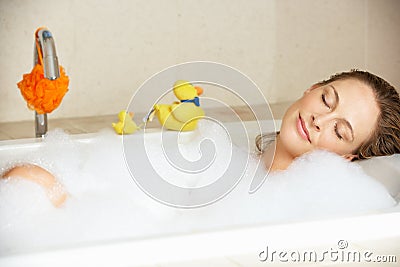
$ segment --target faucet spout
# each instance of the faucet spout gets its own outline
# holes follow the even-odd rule
[[[60,70],[57,56],[55,46],[54,39],[50,31],[45,28],[40,29],[35,36],[36,37],[34,48],[34,66],[39,63],[42,63],[45,78],[51,80],[55,80],[60,77]],[[35,110],[35,133],[36,137],[42,137],[46,134],[48,129],[47,118],[47,114],[38,114]],[[39,52],[42,57],[40,59]],[[42,60],[42,62],[38,61]]]

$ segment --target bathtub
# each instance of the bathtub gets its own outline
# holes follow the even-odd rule
[[[239,223],[202,225],[201,227],[188,227],[184,229],[163,229],[162,224],[159,229],[137,229],[134,235],[111,237],[105,233],[103,237],[91,240],[62,242],[57,235],[53,237],[54,244],[48,241],[45,245],[33,244],[17,248],[11,246],[0,253],[0,266],[260,266],[267,265],[271,266],[294,262],[293,258],[287,259],[292,252],[329,253],[340,252],[345,248],[362,253],[368,253],[370,261],[380,261],[378,266],[396,266],[400,260],[400,204],[393,207],[371,213],[353,214],[337,217],[302,219],[274,222],[261,222],[243,221]],[[360,163],[366,172],[384,184],[395,199],[400,201],[400,171],[398,167],[400,159],[397,155],[393,157],[378,158]],[[43,143],[37,139],[0,141],[0,161],[7,161],[11,156],[16,157],[25,155],[42,149]],[[112,169],[120,179],[124,179],[129,188],[152,206],[163,205],[144,194],[133,181],[122,157],[118,157],[110,166],[105,167]],[[85,150],[101,133],[95,134],[78,134],[71,137],[78,150]],[[250,149],[254,148],[253,139],[258,131],[256,122],[245,122],[250,140]],[[334,266],[344,264],[343,259],[332,259],[321,262],[312,262],[313,266]],[[122,152],[122,136],[110,135],[111,145],[121,144]],[[344,262],[350,267],[365,263],[365,259]],[[233,137],[238,147],[246,146],[248,140]],[[143,133],[124,137],[134,141],[140,138]],[[163,216],[150,213],[143,214],[141,219],[145,222],[147,216]],[[296,265],[297,266],[309,266],[311,259]],[[149,135],[157,134],[160,130],[154,129],[145,133]],[[226,123],[232,129],[239,127],[237,123]],[[266,126],[271,128],[274,122],[264,121]],[[179,213],[179,209],[168,207],[168,209]],[[202,215],[207,216],[206,212]]]

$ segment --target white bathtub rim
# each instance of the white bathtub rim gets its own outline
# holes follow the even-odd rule
[[[297,250],[315,250],[328,249],[335,246],[339,240],[344,240],[361,247],[364,242],[375,240],[394,239],[393,244],[386,244],[396,250],[396,242],[400,244],[400,212],[394,213],[366,215],[357,217],[273,225],[264,225],[235,229],[188,234],[137,240],[131,240],[100,243],[90,246],[52,250],[26,254],[19,254],[1,257],[0,266],[128,266],[197,260],[221,257],[234,257],[242,255],[254,254],[254,258],[257,259],[257,254],[267,245],[276,249]]]

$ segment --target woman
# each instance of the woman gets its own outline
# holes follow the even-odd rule
[[[257,150],[263,153],[262,158],[267,169],[276,170],[285,170],[296,157],[315,149],[324,149],[339,154],[349,160],[365,159],[375,156],[389,155],[400,152],[400,102],[399,95],[391,85],[383,79],[365,71],[354,70],[333,75],[330,79],[317,83],[307,90],[302,97],[290,106],[283,117],[280,131],[272,141],[270,133],[257,136],[256,141]],[[271,144],[275,141],[275,146]]]

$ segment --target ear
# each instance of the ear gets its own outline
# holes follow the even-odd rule
[[[346,154],[342,156],[342,157],[348,161],[352,161],[358,159],[358,156],[353,154]]]
[[[313,85],[304,92],[304,95],[308,94],[308,93],[317,88],[321,86],[320,84],[315,84]]]

